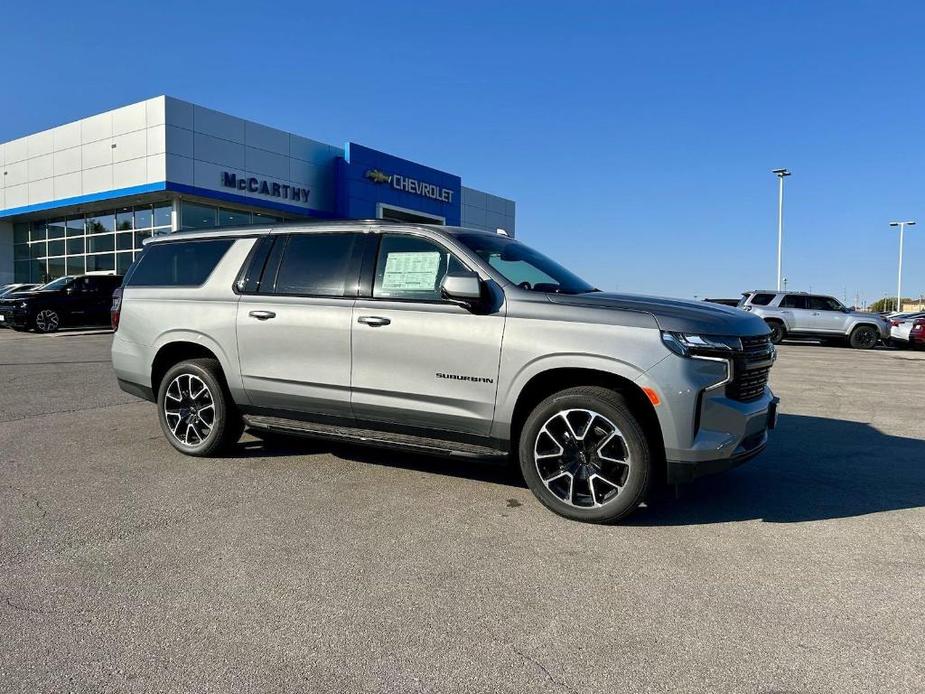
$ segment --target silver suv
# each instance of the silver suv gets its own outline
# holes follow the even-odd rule
[[[869,349],[877,345],[880,340],[887,340],[890,336],[890,322],[880,315],[868,312],[851,311],[833,297],[802,292],[782,292],[767,290],[757,290],[744,293],[738,307],[763,318],[771,330],[771,341],[777,344],[787,337],[812,338],[834,343],[848,343],[852,348]]]
[[[633,511],[658,482],[680,483],[739,464],[763,450],[776,419],[777,401],[766,384],[775,354],[765,322],[737,309],[692,302],[602,293],[542,254],[506,236],[464,229],[373,222],[325,223],[176,234],[151,240],[128,274],[113,308],[112,362],[122,389],[154,402],[165,437],[177,450],[192,456],[213,456],[237,441],[246,427],[259,438],[297,434],[471,458],[512,456],[540,502],[566,517],[591,522],[615,521]]]

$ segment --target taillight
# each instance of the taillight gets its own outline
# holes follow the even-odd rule
[[[118,330],[120,319],[122,297],[121,296],[121,292],[117,290],[117,291],[113,296],[113,301],[110,314],[111,316],[111,325],[114,332]]]
[[[901,323],[901,321],[895,320],[891,320],[890,323],[892,327],[898,327]]]
[[[917,319],[913,324],[910,333],[925,333],[925,319]]]

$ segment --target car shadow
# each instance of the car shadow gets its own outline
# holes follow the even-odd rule
[[[636,526],[676,526],[756,520],[777,523],[788,523],[852,517],[874,513],[925,506],[925,440],[890,436],[865,423],[808,416],[782,414],[765,453],[735,470],[703,478],[679,488],[679,499],[668,493],[632,515],[623,523]],[[237,458],[274,457],[327,454],[357,462],[526,488],[518,469],[507,462],[436,457],[356,445],[292,437],[266,445],[260,440],[243,440],[230,455]]]
[[[776,523],[787,523],[852,517],[881,512],[925,506],[925,440],[888,435],[865,423],[808,416],[782,414],[767,451],[759,457],[732,471],[699,480],[681,490],[680,498],[661,502],[640,510],[628,520],[629,524],[644,526],[667,526],[757,520]]]

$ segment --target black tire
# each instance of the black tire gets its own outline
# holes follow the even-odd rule
[[[633,512],[645,498],[652,480],[652,448],[637,417],[623,396],[609,389],[595,386],[581,386],[563,390],[548,397],[536,406],[525,421],[518,444],[518,453],[521,471],[530,489],[546,507],[567,518],[590,523],[608,523],[618,521]],[[545,449],[555,451],[550,442],[564,452],[536,460],[534,454]],[[614,461],[621,453],[625,463]],[[564,437],[562,445],[557,442],[556,436]],[[571,436],[569,429],[581,437]],[[594,413],[597,417],[589,418],[588,413]]]
[[[767,325],[771,331],[770,340],[773,344],[780,344],[786,336],[786,330],[783,324],[778,321],[767,321]]]
[[[46,334],[56,332],[60,326],[60,315],[55,311],[51,309],[43,309],[38,312],[33,320],[33,324],[37,332]]]
[[[166,438],[177,450],[187,455],[201,457],[213,456],[227,449],[239,440],[243,432],[243,422],[226,388],[219,363],[216,359],[200,358],[180,362],[169,369],[160,383],[157,401],[159,422]],[[196,398],[192,398],[201,383],[209,392]]]
[[[855,349],[870,349],[876,346],[879,339],[879,332],[875,327],[867,325],[862,325],[855,328],[851,333],[849,341],[851,347]]]

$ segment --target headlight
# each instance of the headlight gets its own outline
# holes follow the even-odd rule
[[[742,350],[741,338],[735,337],[705,335],[671,332],[662,332],[662,340],[668,349],[682,357],[708,356],[713,357],[730,357],[734,353]]]

